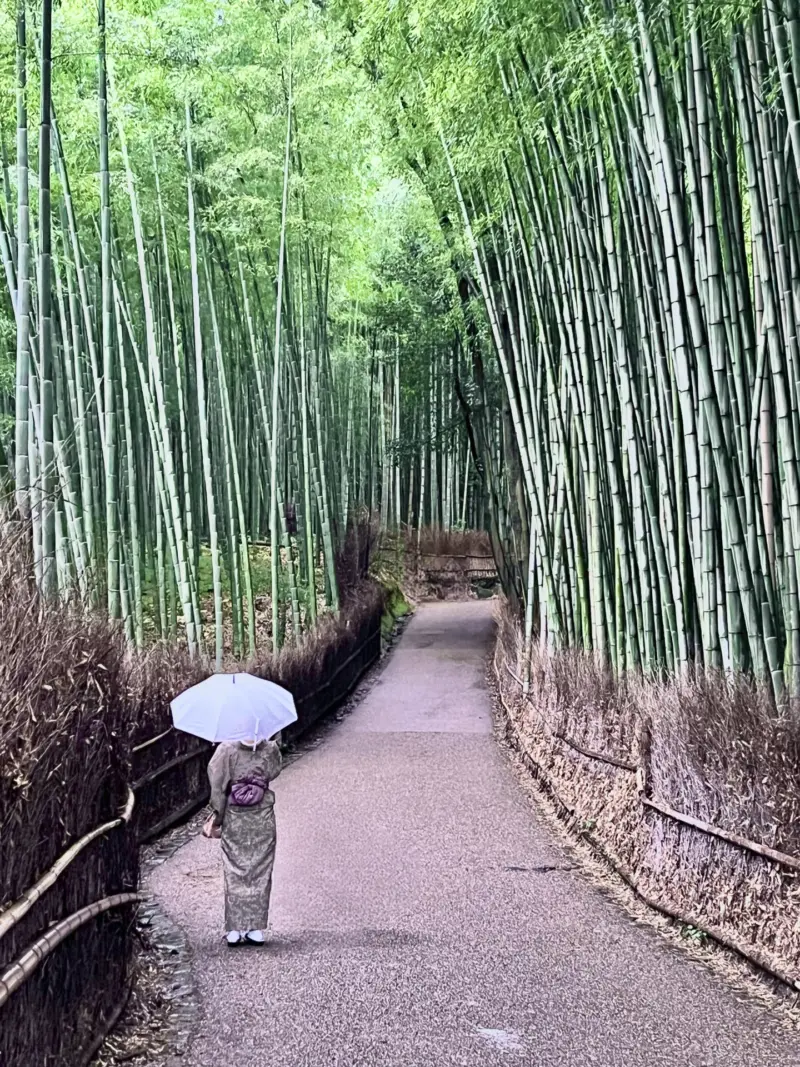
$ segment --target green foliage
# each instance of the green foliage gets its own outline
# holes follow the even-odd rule
[[[680,932],[682,938],[693,944],[702,946],[708,942],[708,934],[704,931],[698,929],[690,925],[681,925]]]
[[[388,641],[399,619],[411,614],[412,609],[399,586],[392,586],[387,590],[384,613],[382,617],[381,628],[383,639]]]

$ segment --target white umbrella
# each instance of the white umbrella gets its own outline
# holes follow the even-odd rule
[[[289,692],[274,683],[246,673],[215,674],[185,691],[172,701],[171,707],[174,726],[178,729],[213,742],[242,741],[258,741],[270,738],[297,720],[294,699]]]

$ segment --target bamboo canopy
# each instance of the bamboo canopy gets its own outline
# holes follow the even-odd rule
[[[1,16],[8,41],[1,129],[17,129],[15,154],[4,133],[0,253],[4,267],[5,463],[16,509],[32,522],[37,575],[45,595],[104,605],[136,644],[180,635],[192,652],[249,657],[259,644],[293,640],[341,602],[336,559],[355,513],[378,514],[384,527],[486,528],[507,595],[525,620],[526,638],[589,650],[621,672],[706,669],[749,673],[770,685],[777,700],[800,693],[800,474],[800,300],[800,117],[798,20],[795,3],[557,3],[531,9],[515,1],[429,4],[366,0],[329,10],[245,3],[213,12],[186,0],[159,15],[137,16],[123,0],[89,18],[81,4],[18,1]]]
[[[301,636],[324,611],[339,611],[338,558],[348,526],[359,513],[380,511],[384,523],[478,520],[479,486],[470,476],[466,430],[455,418],[451,373],[455,340],[442,329],[444,310],[416,337],[423,313],[421,292],[380,294],[398,243],[410,238],[392,230],[391,216],[399,206],[411,231],[438,240],[420,197],[395,181],[375,151],[380,136],[367,106],[347,94],[361,80],[348,60],[337,60],[333,24],[311,11],[266,10],[251,2],[219,19],[186,3],[175,22],[137,19],[126,4],[100,2],[93,22],[83,4],[17,1],[0,18],[16,38],[5,84],[15,109],[0,113],[0,127],[17,126],[16,160],[4,148],[0,248],[7,288],[2,309],[4,360],[13,365],[14,385],[0,402],[13,430],[1,443],[16,510],[32,523],[37,576],[44,595],[104,608],[138,647],[157,639],[182,639],[192,653],[243,658]],[[333,105],[320,117],[315,78],[329,64]],[[175,53],[189,26],[196,34],[188,53]],[[351,124],[360,136],[342,148],[342,130]],[[427,359],[422,390],[414,379]],[[28,118],[38,103],[38,132]]]
[[[463,335],[473,357],[471,437],[489,497],[496,550],[505,561],[506,583],[525,607],[528,642],[535,628],[554,646],[576,645],[608,659],[616,670],[681,671],[691,666],[752,673],[770,685],[777,699],[800,694],[798,447],[798,238],[800,54],[795,3],[713,4],[699,0],[576,5],[567,1],[527,10],[519,4],[412,7],[392,15],[383,4],[363,4],[365,46],[379,66],[386,110],[434,203],[462,274]],[[490,352],[499,372],[503,412],[502,447],[512,485],[496,495],[487,360]]]

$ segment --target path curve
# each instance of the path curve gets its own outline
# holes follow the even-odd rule
[[[232,952],[222,943],[222,883],[218,844],[197,837],[153,873],[151,888],[165,909],[188,932],[204,1014],[191,1052],[179,1061],[189,1067],[430,1067],[525,1064],[544,1067],[785,1067],[800,1064],[800,1037],[784,1032],[755,1003],[746,1002],[651,931],[635,924],[587,883],[532,811],[491,734],[490,698],[484,683],[485,652],[492,633],[491,605],[477,602],[423,606],[412,620],[399,646],[362,704],[318,746],[290,766],[276,783],[278,844],[270,948]]]

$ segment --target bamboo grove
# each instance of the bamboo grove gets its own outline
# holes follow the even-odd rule
[[[800,692],[800,402],[800,29],[795,0],[603,0],[522,6],[517,0],[338,0],[330,5],[108,1],[89,11],[81,4],[4,0],[0,121],[3,179],[0,243],[7,293],[0,315],[2,443],[17,510],[33,524],[37,575],[45,593],[105,606],[137,643],[181,631],[192,649],[242,656],[300,634],[339,602],[337,559],[354,516],[379,517],[384,527],[488,527],[506,592],[525,617],[527,638],[594,651],[617,670],[682,671],[691,667],[748,672],[769,682],[777,699]]]
[[[503,384],[505,454],[517,491],[511,493],[513,546],[507,561],[509,583],[527,609],[528,639],[541,614],[542,635],[607,656],[616,669],[681,670],[689,666],[752,672],[770,682],[777,697],[800,693],[800,602],[798,598],[800,394],[800,10],[794,0],[741,3],[689,0],[497,5],[473,3],[366,4],[351,13],[395,133],[396,146],[428,190],[449,237],[463,282],[464,336],[470,341],[479,399],[471,411],[477,455],[486,448],[480,391],[488,352]],[[493,464],[481,461],[485,482]]]
[[[153,5],[11,0],[4,11],[1,250],[8,300],[2,340],[8,344],[3,444],[17,512],[32,523],[36,575],[44,594],[106,607],[136,644],[181,633],[192,651],[244,657],[307,631],[319,612],[340,606],[336,561],[350,521],[361,512],[380,513],[385,524],[481,521],[463,420],[457,418],[451,371],[458,349],[441,308],[423,329],[423,296],[380,276],[410,230],[424,232],[428,219],[405,187],[377,171],[367,106],[357,98],[360,72],[336,55],[336,36],[317,10],[254,3]],[[325,101],[317,97],[318,79],[325,78]],[[421,365],[420,386],[408,376]]]

